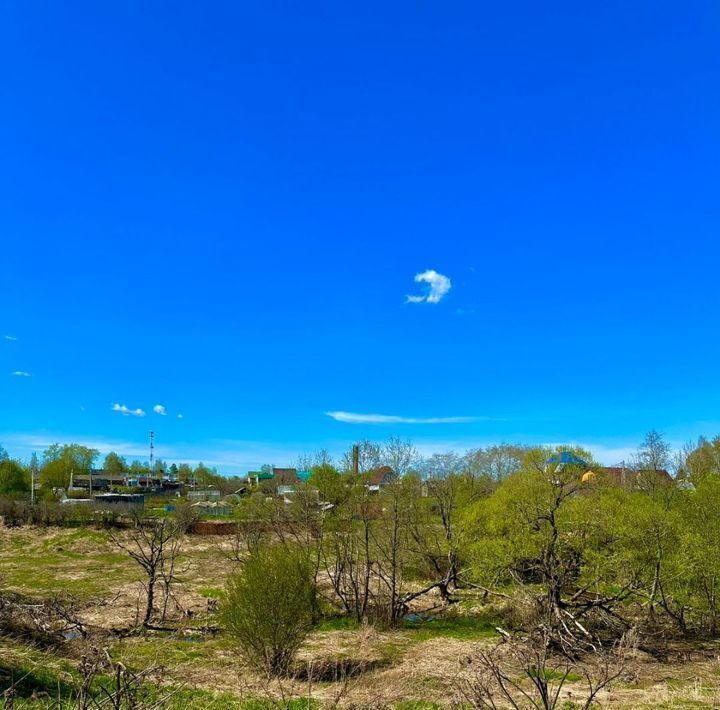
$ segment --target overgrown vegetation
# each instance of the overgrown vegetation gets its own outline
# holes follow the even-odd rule
[[[250,661],[270,675],[288,673],[299,648],[311,629],[317,614],[316,596],[311,567],[306,551],[295,547],[276,546],[254,552],[228,582],[226,594],[222,601],[222,621],[229,634]]]
[[[224,668],[222,690],[263,702],[289,702],[310,691],[332,706],[369,680],[406,664],[410,677],[420,664],[413,648],[426,645],[444,675],[426,666],[414,689],[431,679],[433,702],[447,696],[476,707],[534,702],[540,707],[562,707],[569,691],[580,708],[638,675],[636,656],[667,657],[669,643],[693,651],[702,643],[714,654],[719,614],[720,440],[703,441],[674,455],[659,434],[651,431],[633,461],[611,470],[598,465],[587,450],[495,446],[460,456],[445,453],[422,460],[409,442],[363,443],[336,468],[324,453],[305,463],[311,478],[285,497],[272,485],[257,485],[233,502],[234,535],[216,539],[197,539],[185,532],[194,521],[186,506],[152,515],[127,512],[112,519],[85,518],[77,506],[62,506],[38,499],[31,505],[20,485],[26,468],[3,457],[4,490],[15,491],[0,498],[5,523],[19,527],[2,530],[0,568],[5,580],[0,609],[4,619],[0,636],[13,643],[30,643],[38,653],[68,653],[64,698],[76,695],[86,666],[94,669],[82,692],[92,707],[93,692],[116,692],[121,707],[153,702],[169,706],[188,693],[179,676],[168,684],[158,682],[156,648],[186,673],[198,667],[207,675]],[[28,681],[39,684],[42,673],[37,664],[4,666],[0,688],[16,706]],[[51,472],[82,463],[60,448],[49,459]],[[98,651],[91,659],[75,648],[78,638]],[[59,534],[53,524],[79,526]],[[97,679],[115,677],[115,687]],[[202,677],[188,681],[202,687]]]

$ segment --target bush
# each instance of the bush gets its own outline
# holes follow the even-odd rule
[[[250,662],[272,675],[287,673],[297,651],[313,626],[317,606],[316,591],[311,567],[306,553],[299,549],[279,545],[261,549],[249,556],[240,571],[228,582],[221,609],[222,620],[228,631]]]

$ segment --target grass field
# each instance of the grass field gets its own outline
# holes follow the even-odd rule
[[[113,658],[138,671],[151,666],[158,667],[144,687],[150,696],[171,690],[173,708],[302,708],[340,705],[415,710],[464,705],[456,690],[464,669],[463,661],[497,640],[494,613],[473,596],[425,621],[406,622],[402,627],[388,632],[360,626],[346,618],[327,618],[318,625],[300,652],[299,666],[321,668],[320,680],[310,682],[299,677],[269,682],[246,668],[242,658],[225,635],[200,630],[215,623],[209,607],[220,595],[227,576],[234,569],[226,553],[227,542],[221,538],[188,537],[184,547],[177,597],[182,609],[190,613],[177,633],[155,632],[120,637],[112,631],[130,625],[135,619],[141,590],[139,568],[126,554],[118,551],[104,531],[87,529],[0,528],[0,583],[4,589],[42,600],[57,594],[74,597],[85,621],[98,629],[102,643]],[[663,659],[638,652],[634,672],[615,683],[599,697],[603,706],[631,708],[719,707],[720,703],[720,646],[707,642],[668,648]],[[16,682],[16,707],[40,707],[50,699],[70,707],[77,680],[76,664],[87,651],[81,638],[56,646],[5,638],[0,639],[0,691]],[[564,707],[569,710],[579,693],[579,676],[572,675]]]

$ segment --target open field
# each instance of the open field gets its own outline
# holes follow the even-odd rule
[[[85,529],[0,528],[0,576],[4,589],[41,600],[56,594],[73,596],[85,622],[95,628],[112,657],[137,670],[159,666],[149,683],[176,690],[171,702],[178,708],[270,707],[274,703],[291,707],[351,706],[360,707],[428,708],[464,705],[458,690],[467,669],[464,662],[480,648],[491,646],[497,638],[493,610],[469,593],[450,610],[436,612],[434,618],[387,631],[359,627],[347,619],[327,619],[320,623],[301,651],[297,668],[314,668],[315,679],[308,681],[304,672],[285,680],[269,682],[245,668],[242,658],[214,622],[213,608],[232,566],[226,554],[229,543],[227,539],[189,536],[185,543],[176,598],[185,616],[177,632],[151,632],[120,637],[112,631],[131,625],[136,618],[141,581],[136,564],[114,546],[105,531]],[[717,707],[720,703],[720,643],[688,643],[669,645],[654,656],[637,650],[634,669],[601,693],[600,704],[621,708]],[[16,705],[21,702],[39,707],[45,700],[71,697],[78,661],[87,651],[86,642],[76,637],[59,646],[4,638],[0,647],[0,689],[18,680]],[[568,709],[581,693],[579,676],[572,674],[564,690]]]

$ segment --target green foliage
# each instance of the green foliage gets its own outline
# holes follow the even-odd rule
[[[182,463],[177,466],[177,473],[178,479],[184,483],[189,483],[192,479],[192,467],[188,464]]]
[[[204,587],[198,589],[198,594],[206,598],[211,599],[222,599],[224,593],[222,588],[216,587]]]
[[[532,678],[540,678],[546,681],[566,680],[571,682],[580,681],[583,677],[574,673],[566,673],[566,671],[558,670],[547,668],[539,672],[534,668],[529,670],[528,675]]]
[[[611,608],[614,604],[636,602],[653,624],[663,617],[684,633],[690,623],[716,634],[720,612],[720,554],[716,542],[720,534],[720,477],[713,474],[698,478],[696,490],[663,484],[647,485],[648,479],[636,480],[634,489],[627,489],[596,478],[588,488],[580,485],[582,471],[566,466],[560,469],[546,464],[548,451],[529,452],[521,470],[504,481],[493,495],[469,506],[463,518],[463,542],[471,560],[474,578],[486,586],[525,587],[550,609],[570,609],[582,614],[593,608]],[[639,457],[644,472],[667,461],[667,448],[657,433],[651,433],[641,448]]]
[[[403,630],[410,632],[412,640],[417,642],[442,637],[454,638],[464,640],[472,640],[497,637],[496,627],[499,622],[496,618],[481,616],[451,616],[443,617],[439,616],[425,621],[405,621],[402,626]]]
[[[703,438],[698,441],[697,447],[689,453],[686,459],[684,473],[686,477],[696,485],[709,476],[716,476],[720,475],[720,435],[709,441]]]
[[[68,488],[72,474],[88,474],[99,453],[96,449],[92,449],[78,444],[61,445],[57,443],[47,448],[43,454],[43,463],[40,473],[40,482],[43,487],[48,488],[59,487]]]
[[[316,626],[316,630],[322,632],[356,630],[360,628],[361,626],[357,619],[351,616],[343,615],[338,616],[330,616],[322,619]]]
[[[606,528],[611,519],[607,514],[597,512],[600,493],[595,499],[583,494],[580,489],[582,475],[588,467],[574,464],[549,463],[550,456],[561,452],[544,449],[535,449],[528,452],[519,471],[503,481],[494,494],[470,506],[465,516],[462,537],[471,559],[476,579],[488,586],[520,584],[539,588],[538,600],[548,611],[559,612],[584,583],[590,583],[596,594],[610,583],[614,553],[610,543],[614,534]],[[572,454],[592,464],[592,459],[586,451],[576,450]],[[573,597],[577,604],[588,600],[584,597]],[[612,507],[612,495],[607,504]]]
[[[15,495],[29,493],[30,489],[30,477],[29,472],[24,469],[23,466],[16,461],[7,458],[0,461],[0,495]]]
[[[104,458],[103,469],[109,473],[114,474],[121,474],[125,473],[129,470],[126,459],[114,452],[111,452]]]
[[[328,463],[324,463],[312,467],[308,484],[319,491],[320,500],[337,505],[348,497],[348,488],[346,480],[335,467]]]
[[[229,580],[222,606],[221,617],[227,630],[249,661],[270,674],[277,675],[288,671],[298,649],[313,626],[317,610],[316,590],[311,567],[306,552],[297,548],[277,545],[251,553],[240,570]]]

